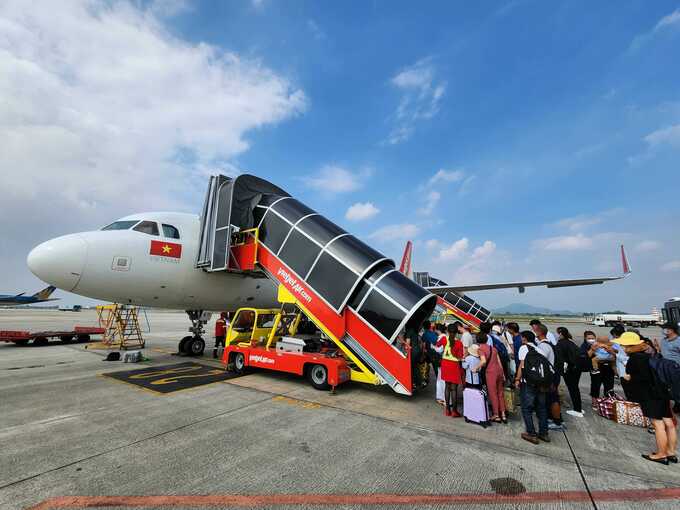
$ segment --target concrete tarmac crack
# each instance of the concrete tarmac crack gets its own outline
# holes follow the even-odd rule
[[[24,478],[10,482],[4,485],[0,486],[1,490],[38,478],[46,474],[52,473],[77,464],[83,462],[90,460],[154,439],[218,418],[234,413],[265,402],[272,399],[267,397],[230,410],[197,420],[141,439],[87,456],[64,464]]]
[[[590,489],[589,485],[581,468],[580,463],[572,446],[568,436],[566,430],[563,430],[562,432],[572,455],[580,476],[582,480],[591,502],[593,506],[594,510],[598,510],[598,508],[592,493]]]

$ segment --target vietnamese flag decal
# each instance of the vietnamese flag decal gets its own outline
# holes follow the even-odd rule
[[[150,247],[150,255],[154,255],[167,257],[174,258],[181,258],[182,246],[183,245],[174,243],[154,240],[152,240]]]

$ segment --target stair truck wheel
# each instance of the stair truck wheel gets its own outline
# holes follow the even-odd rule
[[[190,354],[187,350],[187,343],[191,341],[193,337],[191,336],[187,336],[183,338],[182,339],[178,345],[178,352],[181,354]]]
[[[46,337],[40,336],[41,337],[36,337],[33,341],[33,345],[36,346],[45,346],[48,344],[48,340]]]
[[[328,370],[324,365],[316,364],[310,367],[308,371],[308,377],[310,382],[315,389],[320,390],[326,390],[330,389],[330,385],[328,383]]]
[[[72,342],[73,340],[73,336],[71,335],[64,335],[59,337],[62,344],[68,344]]]
[[[236,352],[233,356],[233,364],[234,370],[237,374],[241,374],[245,373],[246,366],[245,363],[245,358],[244,354],[240,352]]]
[[[200,337],[192,337],[191,341],[186,343],[186,348],[188,352],[191,356],[202,356],[205,348],[205,341]]]

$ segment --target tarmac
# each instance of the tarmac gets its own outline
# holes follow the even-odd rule
[[[653,451],[655,441],[645,429],[619,425],[595,415],[590,409],[587,373],[581,381],[586,418],[566,417],[567,432],[551,432],[552,443],[535,446],[519,439],[524,424],[516,413],[507,425],[495,425],[487,429],[444,416],[433,398],[433,386],[413,397],[400,397],[386,388],[352,384],[340,387],[336,394],[317,391],[301,378],[268,372],[260,372],[168,394],[158,394],[100,375],[109,372],[195,361],[214,367],[221,366],[208,356],[192,360],[174,355],[178,340],[187,333],[188,319],[180,312],[148,312],[151,331],[147,335],[146,362],[133,365],[103,360],[106,352],[79,344],[18,347],[0,343],[0,509],[98,508],[435,508],[504,509],[527,508],[574,509],[680,508],[680,465],[665,466],[644,461],[639,455]],[[0,329],[57,329],[97,323],[94,311],[72,312],[0,309]],[[580,335],[585,324],[564,324]]]

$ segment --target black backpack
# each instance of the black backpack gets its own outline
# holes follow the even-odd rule
[[[527,345],[528,352],[524,360],[523,376],[527,384],[535,386],[548,386],[552,384],[555,376],[555,370],[546,357],[536,350],[535,346]]]

